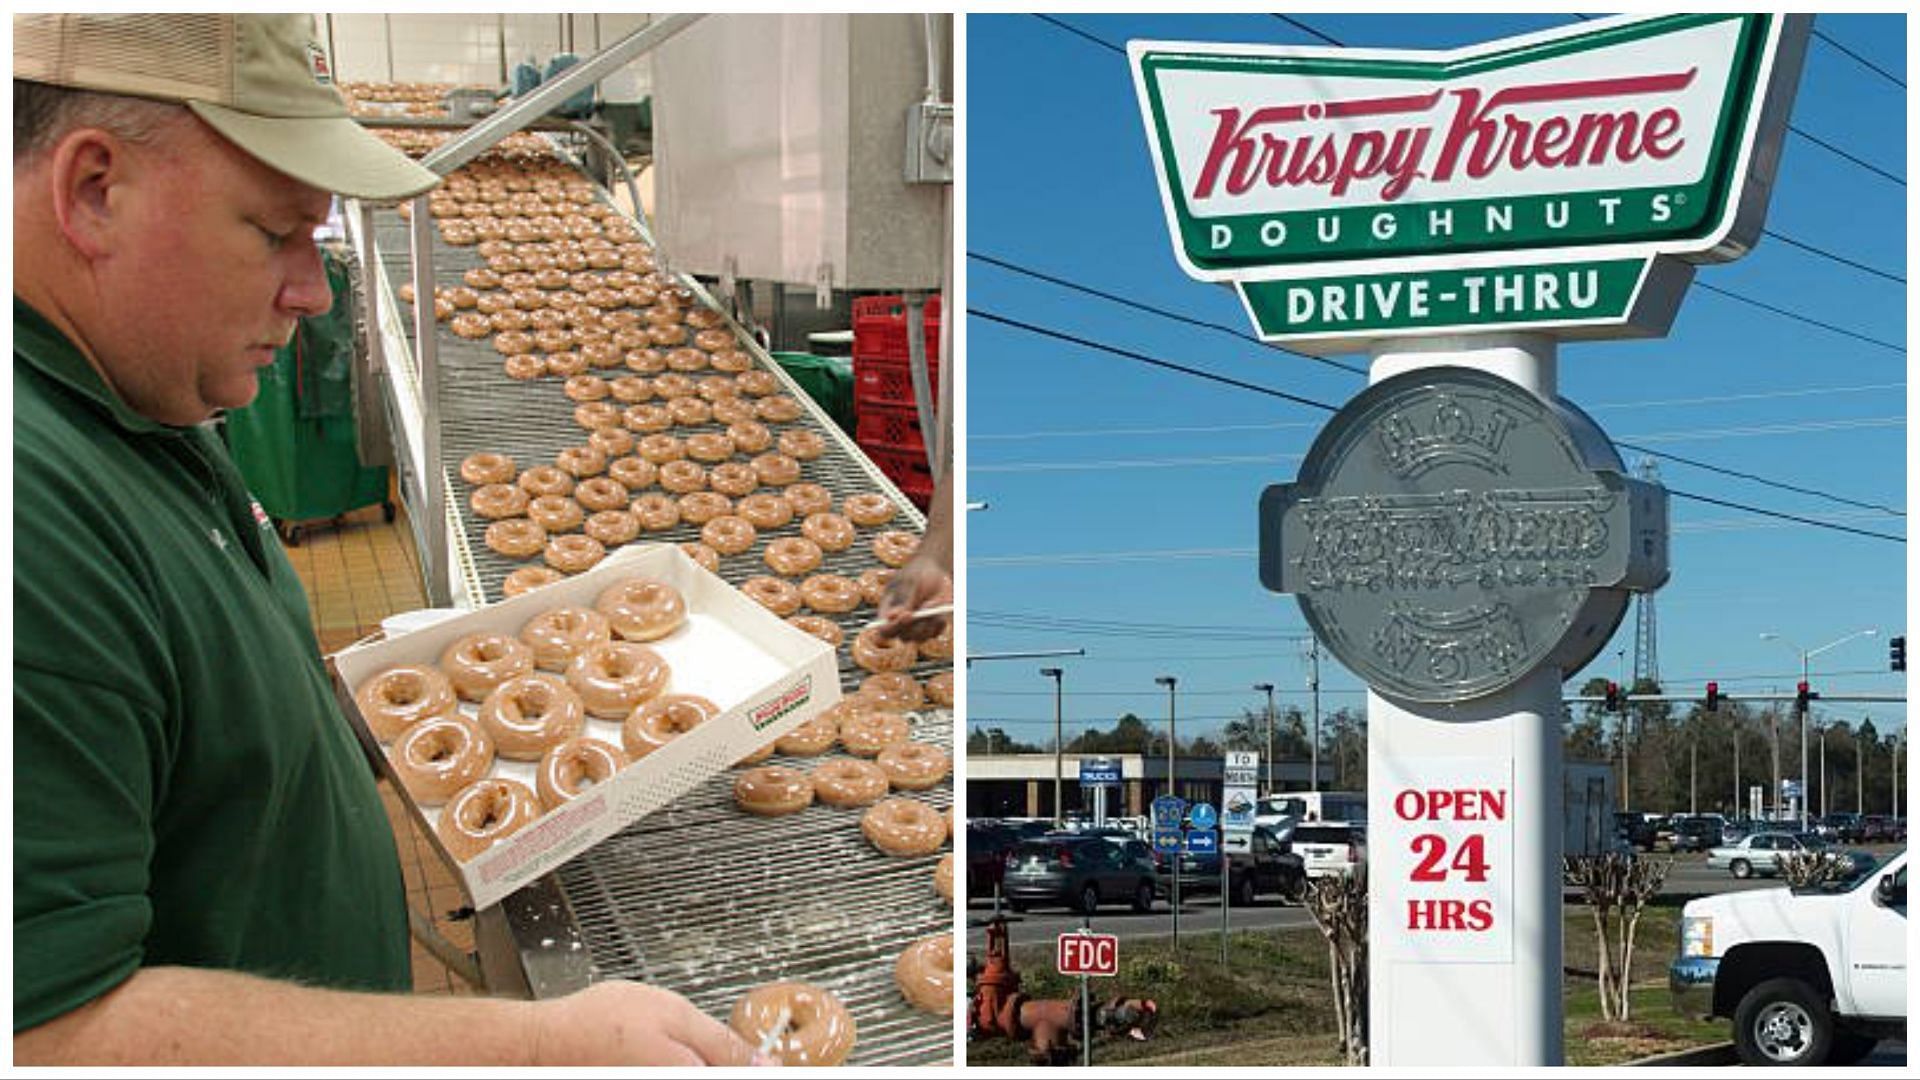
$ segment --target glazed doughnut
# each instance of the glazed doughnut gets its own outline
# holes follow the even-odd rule
[[[820,435],[808,430],[796,428],[783,432],[778,439],[780,452],[801,461],[818,459],[825,451],[825,441]]]
[[[642,458],[636,457],[620,457],[610,462],[607,475],[631,492],[652,486],[656,482],[658,473],[656,466]]]
[[[789,981],[765,984],[748,992],[735,1003],[728,1022],[733,1031],[752,1046],[759,1046],[776,1026],[782,1011],[788,1015],[788,1025],[768,1051],[782,1066],[835,1066],[846,1060],[857,1040],[857,1028],[853,1018],[835,996],[826,990],[806,983]]]
[[[524,489],[509,483],[491,483],[475,489],[470,498],[470,506],[477,516],[491,520],[521,516],[525,514],[530,500]]]
[[[450,329],[456,336],[467,339],[477,339],[488,336],[493,330],[490,319],[484,314],[470,312],[456,315],[450,322]]]
[[[548,372],[553,375],[561,377],[572,377],[583,373],[588,366],[585,357],[576,352],[564,350],[549,351],[544,359]],[[580,414],[576,410],[576,423]]]
[[[550,610],[534,617],[524,624],[518,634],[519,639],[532,650],[535,668],[545,671],[563,673],[574,658],[588,647],[612,640],[612,629],[606,616],[598,611],[576,607],[563,607]]]
[[[731,498],[717,492],[703,490],[689,493],[679,498],[678,505],[682,520],[692,525],[703,525],[714,518],[732,513],[734,508]]]
[[[473,454],[464,459],[460,467],[460,475],[467,483],[478,486],[513,483],[517,470],[513,459],[503,454],[482,452]]]
[[[893,797],[876,804],[862,818],[862,832],[877,849],[886,854],[898,856],[917,856],[930,854],[938,850],[946,840],[946,827],[939,813],[925,803],[907,797]]]
[[[620,350],[612,344],[610,340],[601,336],[608,333],[604,328],[595,326],[580,326],[575,329],[575,335],[579,345],[579,353],[590,366],[597,369],[611,370],[621,366],[622,358]]]
[[[573,417],[576,424],[589,432],[620,425],[622,419],[621,410],[614,403],[607,401],[592,401],[579,404],[574,410]],[[559,466],[576,475],[593,475],[593,473],[578,473],[562,460]],[[574,375],[569,381],[587,376]]]
[[[418,803],[428,806],[440,805],[461,789],[485,776],[493,765],[495,753],[491,740],[475,722],[456,712],[428,718],[407,728],[392,748],[390,760],[402,786]]]
[[[844,515],[859,526],[874,526],[884,524],[894,516],[896,509],[892,501],[877,492],[848,496],[843,505]]]
[[[708,482],[712,489],[730,496],[739,497],[753,493],[758,488],[758,477],[750,466],[736,462],[725,462],[716,465],[709,471]]]
[[[688,373],[705,369],[708,365],[708,355],[699,349],[691,347],[674,348],[666,354],[666,360],[670,369],[677,372]]]
[[[495,331],[523,331],[529,326],[529,320],[525,314],[511,307],[507,307],[500,310],[487,313],[489,325]]]
[[[926,696],[920,684],[909,673],[898,671],[874,673],[862,681],[858,695],[870,700],[876,708],[901,712],[917,710],[926,704]]]
[[[504,331],[495,335],[493,339],[494,349],[505,356],[513,356],[533,351],[534,343],[531,335],[523,331]]]
[[[571,498],[560,496],[541,496],[530,501],[526,515],[549,534],[567,532],[578,528],[584,519],[581,505]]]
[[[875,759],[893,788],[903,790],[924,790],[934,787],[947,778],[951,769],[950,757],[939,747],[919,742],[908,742],[887,746]]]
[[[630,370],[642,375],[654,375],[667,370],[665,356],[656,349],[645,347],[631,349],[624,354],[623,363]]]
[[[697,392],[697,385],[689,376],[679,373],[662,374],[654,380],[655,393],[663,399],[672,400],[694,396]],[[669,354],[669,363],[671,363],[671,354]]]
[[[841,515],[825,512],[807,514],[802,523],[802,535],[826,551],[841,551],[851,547],[856,537],[856,529],[848,519]]]
[[[694,336],[693,343],[696,348],[710,352],[726,349],[734,343],[734,338],[730,331],[715,328],[698,331]],[[693,321],[691,315],[688,320],[690,325]]]
[[[934,704],[949,707],[954,704],[954,673],[950,671],[942,671],[927,679],[924,690],[928,699]]]
[[[786,621],[791,625],[837,649],[844,639],[844,633],[836,623],[817,615],[803,614],[788,617]],[[805,598],[805,586],[803,585],[803,601]]]
[[[637,517],[623,509],[596,512],[587,518],[583,527],[584,533],[606,548],[618,547],[634,540],[640,534],[640,526]]]
[[[544,553],[544,558],[548,565],[566,574],[578,574],[590,569],[604,558],[606,553],[604,545],[591,537],[581,534],[565,534],[549,537]]]
[[[953,656],[953,625],[950,619],[943,623],[940,631],[932,637],[920,641],[917,645],[919,656],[925,660],[951,660]]]
[[[718,574],[719,566],[719,554],[703,543],[695,542],[683,542],[679,546],[682,551],[698,565],[710,573]]]
[[[662,433],[672,427],[672,416],[664,406],[653,404],[638,404],[630,406],[621,413],[622,424],[629,430],[643,434]]]
[[[648,434],[637,441],[636,452],[644,459],[658,466],[672,461],[683,460],[685,456],[684,446],[680,439],[664,433]],[[639,409],[658,408],[651,406],[635,406],[629,412]]]
[[[599,401],[608,397],[611,391],[607,381],[599,376],[582,374],[567,379],[563,387],[563,391],[567,397],[577,402]]]
[[[686,327],[679,325],[671,325],[661,326],[657,325],[650,327],[647,331],[648,339],[657,346],[667,347],[683,345],[688,339]]]
[[[825,712],[804,722],[776,740],[775,745],[780,754],[792,756],[815,756],[825,752],[837,740],[839,731],[836,719]]]
[[[796,483],[800,476],[800,465],[798,461],[786,455],[777,453],[764,453],[753,458],[750,463],[761,484],[769,486],[782,486]]]
[[[607,464],[605,455],[590,445],[565,448],[556,456],[556,466],[577,478],[584,478],[598,475],[604,472]],[[607,411],[612,413],[612,407],[607,405]],[[588,405],[580,408],[588,409],[594,406]],[[613,421],[617,424],[617,413]]]
[[[787,394],[777,394],[760,398],[755,404],[755,411],[760,419],[769,423],[785,423],[797,420],[802,415],[803,409],[797,400]]]
[[[802,602],[799,590],[789,582],[781,578],[761,575],[749,578],[738,585],[740,591],[775,614],[783,617],[791,615],[798,611]]]
[[[832,495],[823,485],[807,482],[788,485],[782,493],[797,514],[806,517],[831,511],[833,502]]]
[[[379,741],[389,742],[412,726],[430,717],[453,712],[457,706],[453,689],[446,676],[434,668],[423,665],[404,665],[390,668],[365,681],[355,692],[355,702],[369,729]]]
[[[803,771],[778,765],[753,768],[737,777],[734,784],[734,797],[737,804],[748,812],[763,816],[776,816],[798,812],[813,802],[816,788]]]
[[[733,378],[725,375],[717,375],[700,379],[698,386],[698,393],[701,398],[711,403],[737,398],[739,394]]]
[[[650,326],[655,327],[678,325],[682,322],[683,314],[678,305],[662,298],[661,302],[655,304],[645,313],[645,319]]]
[[[485,542],[491,549],[504,556],[517,559],[526,559],[540,552],[546,544],[546,533],[542,527],[527,518],[510,518],[495,521],[488,526],[484,535]]]
[[[803,601],[808,608],[814,611],[832,614],[841,614],[854,610],[861,603],[861,595],[857,583],[843,576],[831,573],[814,575],[805,579],[799,586]],[[769,557],[772,550],[769,544]],[[837,637],[834,644],[840,643]]]
[[[543,807],[551,811],[580,795],[585,789],[605,783],[628,763],[624,755],[618,748],[600,740],[580,736],[550,748],[541,758],[537,769],[536,792]]]
[[[704,307],[696,307],[686,313],[684,321],[689,325],[699,329],[717,328],[723,326],[725,318],[719,311]],[[733,340],[729,332],[727,339],[728,344]],[[724,346],[713,346],[717,348]]]
[[[722,555],[732,555],[747,550],[755,541],[757,533],[753,525],[738,515],[723,515],[706,523],[701,529],[701,540]]]
[[[822,555],[819,546],[803,537],[786,536],[772,540],[767,544],[762,556],[767,566],[783,576],[792,577],[811,572],[820,566]]]
[[[914,534],[900,530],[885,530],[874,537],[872,547],[875,557],[888,566],[898,568],[910,560],[919,546],[919,537]]]
[[[707,482],[707,470],[696,462],[685,460],[671,460],[660,465],[659,478],[659,485],[666,490],[678,494],[684,494],[705,489]]]
[[[743,498],[740,503],[740,515],[759,529],[774,529],[788,524],[793,518],[792,508],[783,497],[770,493],[754,493]]]
[[[861,757],[875,757],[886,748],[908,742],[911,738],[911,726],[904,716],[894,712],[869,709],[854,712],[840,720],[840,743],[848,752]]]
[[[900,671],[912,666],[917,660],[917,648],[913,643],[884,637],[880,627],[869,627],[860,631],[852,645],[851,656],[855,663],[869,672],[881,672]]]
[[[452,304],[455,309],[464,311],[476,307],[478,296],[474,289],[464,286],[456,286],[446,290],[445,299]]]
[[[775,751],[775,746],[774,742],[769,742],[758,749],[751,752],[734,763],[735,768],[756,765],[769,759]]]
[[[661,531],[673,528],[679,524],[680,520],[678,507],[673,498],[661,493],[655,492],[641,495],[629,509],[645,531]]]
[[[920,1010],[950,1017],[955,1009],[953,989],[954,973],[951,933],[936,935],[919,940],[902,952],[895,966],[896,982],[907,1001]],[[951,900],[950,869],[946,893]]]
[[[531,649],[514,637],[495,633],[477,633],[458,639],[444,651],[439,665],[455,692],[463,701],[482,702],[498,685],[533,671],[533,655]]]
[[[635,375],[626,375],[614,378],[609,385],[612,396],[618,401],[626,405],[636,404],[650,400],[655,395],[651,383],[648,379]]]
[[[589,435],[588,445],[605,456],[610,466],[612,462],[632,453],[635,447],[635,440],[632,434],[622,427],[610,425],[593,429]]]
[[[720,371],[735,373],[745,372],[751,369],[752,361],[751,355],[739,349],[728,349],[713,353],[709,361],[713,368]]]
[[[536,761],[552,746],[582,735],[586,717],[580,697],[559,677],[543,672],[535,672],[502,682],[487,697],[479,710],[479,724],[492,741],[499,756],[511,760]]]
[[[508,378],[520,381],[529,381],[539,378],[547,373],[546,361],[537,355],[523,354],[510,357],[504,362],[503,369]]]
[[[567,682],[581,698],[589,715],[600,719],[622,721],[643,703],[659,695],[669,682],[670,672],[664,660],[647,646],[625,641],[615,641],[590,647],[575,658],[566,673]]]
[[[507,599],[532,591],[537,588],[563,580],[565,576],[547,567],[541,566],[527,566],[515,570],[508,574],[503,582],[502,591]]]
[[[878,606],[886,587],[895,572],[892,568],[874,567],[861,572],[857,579],[865,603],[870,606]]]
[[[761,397],[778,393],[780,389],[779,379],[771,372],[766,370],[752,370],[739,375],[735,383],[742,393],[756,397]]]
[[[470,861],[500,840],[515,833],[539,816],[540,811],[536,795],[522,783],[506,779],[482,779],[456,793],[442,812],[436,831],[447,852],[458,862]]]
[[[659,697],[643,704],[633,711],[623,724],[622,744],[630,758],[637,760],[661,748],[673,739],[690,731],[717,715],[721,710],[709,699],[693,695],[678,694]]]
[[[758,424],[758,415],[750,401],[737,395],[733,397],[724,397],[714,400],[712,404],[713,415],[716,422],[730,426],[748,423]],[[767,440],[756,448],[741,447],[750,453],[759,452],[771,445],[771,435]]]
[[[555,466],[536,466],[521,473],[517,483],[533,497],[570,495],[575,485],[574,476]]]
[[[657,640],[670,634],[685,621],[687,614],[685,599],[678,590],[666,582],[650,578],[636,577],[608,586],[595,599],[595,611],[606,617],[612,629],[622,640],[641,642]]]
[[[537,271],[535,275],[535,283],[538,288],[550,291],[564,289],[568,283],[568,274],[555,266]]]
[[[849,758],[836,758],[825,762],[815,768],[812,775],[813,792],[822,804],[837,807],[857,807],[870,805],[889,794],[888,778],[880,767],[869,761]]]
[[[718,432],[705,432],[692,435],[686,439],[685,448],[688,456],[695,460],[712,464],[725,461],[732,457],[735,451],[734,441],[726,434]]]

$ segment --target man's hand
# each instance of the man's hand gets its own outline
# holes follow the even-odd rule
[[[916,556],[894,574],[884,592],[878,610],[881,636],[911,642],[920,642],[937,636],[947,624],[948,616],[913,618],[914,612],[934,604],[951,601],[953,589],[952,577],[935,559]]]
[[[559,999],[539,1003],[531,1065],[540,1066],[628,1065],[712,1065],[735,1066],[774,1064],[722,1023],[704,1014],[682,996],[657,987],[624,981],[606,981]]]

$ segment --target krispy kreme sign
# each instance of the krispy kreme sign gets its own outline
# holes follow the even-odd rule
[[[1130,42],[1136,86],[1176,255],[1187,273],[1202,280],[1255,285],[1247,304],[1263,333],[1419,332],[1485,324],[1624,322],[1659,274],[1649,264],[1660,255],[1691,263],[1734,259],[1751,247],[1759,233],[1808,27],[1803,19],[1773,15],[1678,15],[1619,18],[1445,53]],[[1397,278],[1374,291],[1363,287],[1373,274],[1417,274],[1431,268],[1463,273],[1512,270],[1521,276],[1432,283]],[[1684,289],[1686,273],[1667,271],[1664,286]],[[1313,282],[1305,293],[1266,283]]]

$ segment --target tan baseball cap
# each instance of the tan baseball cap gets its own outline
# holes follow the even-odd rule
[[[14,14],[13,78],[93,91],[181,102],[216,131],[265,164],[314,187],[351,197],[385,201],[411,197],[438,185],[441,178],[382,141],[350,118],[345,100],[335,87],[310,14],[66,14]]]

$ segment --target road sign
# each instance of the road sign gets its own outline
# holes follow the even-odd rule
[[[1116,976],[1119,970],[1118,957],[1118,939],[1116,935],[1079,932],[1069,932],[1060,934],[1057,940],[1056,956],[1057,968],[1061,975],[1074,976]]]
[[[1153,835],[1153,845],[1155,850],[1167,854],[1173,854],[1182,850],[1182,833],[1176,829],[1155,829]]]
[[[1186,835],[1187,851],[1200,854],[1219,852],[1218,833],[1210,829],[1189,831]]]
[[[1227,831],[1223,833],[1221,842],[1223,849],[1231,853],[1245,853],[1251,851],[1251,831]]]
[[[1178,829],[1186,812],[1187,802],[1177,796],[1163,795],[1153,801],[1151,810],[1155,829]]]
[[[1254,752],[1230,751],[1225,755],[1224,766],[1224,784],[1229,787],[1250,787],[1258,784],[1259,755]]]
[[[1256,806],[1259,760],[1258,754],[1252,752],[1232,751],[1227,753],[1224,765],[1223,828],[1228,833],[1228,850],[1244,851],[1248,848],[1244,842],[1236,844],[1235,837],[1242,841],[1253,829]]]
[[[1121,783],[1121,767],[1119,762],[1109,759],[1083,759],[1079,762],[1080,776],[1080,784],[1083,788],[1096,787],[1118,787]]]
[[[1212,829],[1218,822],[1218,813],[1210,803],[1201,802],[1193,805],[1189,811],[1188,818],[1192,827],[1197,830],[1205,830]]]

